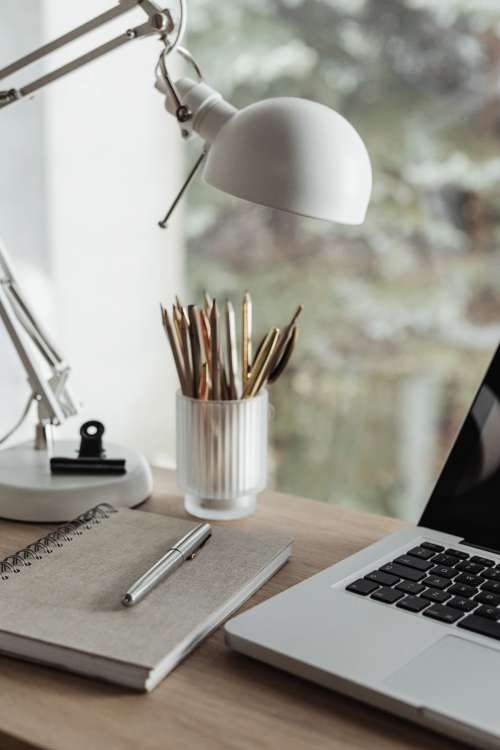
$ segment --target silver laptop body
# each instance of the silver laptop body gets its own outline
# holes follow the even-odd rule
[[[229,621],[225,626],[226,642],[235,650],[478,747],[500,749],[500,346],[487,372],[418,526],[401,529],[363,550]]]

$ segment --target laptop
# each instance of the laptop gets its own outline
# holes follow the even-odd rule
[[[226,643],[235,650],[478,747],[500,747],[500,716],[498,693],[500,674],[500,350],[499,346],[417,526],[402,529],[299,584],[230,620],[225,627]]]

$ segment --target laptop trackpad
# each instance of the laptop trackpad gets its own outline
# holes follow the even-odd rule
[[[459,637],[450,635],[442,638],[384,680],[384,684],[425,707],[451,715],[462,721],[478,723],[498,729],[499,725],[498,680],[500,673],[500,651],[480,645]]]

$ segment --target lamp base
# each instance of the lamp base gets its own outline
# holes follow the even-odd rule
[[[32,441],[0,450],[0,517],[19,521],[52,523],[70,520],[101,502],[108,502],[117,507],[133,507],[147,500],[151,496],[153,485],[151,470],[145,458],[139,453],[131,449],[108,443],[106,447],[107,456],[124,458],[126,462],[126,473],[122,475],[51,475],[49,462],[50,456],[46,450],[35,450]],[[53,448],[52,455],[74,455],[79,448],[74,441],[56,441]]]

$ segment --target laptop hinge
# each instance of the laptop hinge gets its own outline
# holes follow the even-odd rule
[[[459,543],[459,544],[463,544],[480,550],[492,553],[499,555],[500,554],[500,550],[484,546],[479,545],[468,541],[466,539],[462,539]]]

